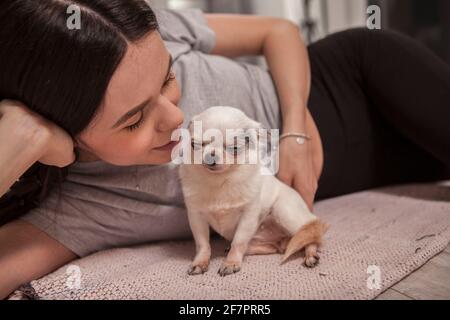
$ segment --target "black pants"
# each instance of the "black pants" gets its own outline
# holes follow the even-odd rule
[[[318,127],[324,147],[324,166],[316,196],[317,200],[391,184],[442,180],[450,177],[450,67],[425,47],[411,38],[393,31],[355,28],[336,33],[310,45],[308,49],[311,63],[312,79],[311,92],[308,107]]]

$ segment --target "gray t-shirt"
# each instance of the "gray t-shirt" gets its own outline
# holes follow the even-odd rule
[[[101,161],[93,162],[76,162],[69,167],[67,179],[62,183],[60,198],[58,187],[54,189],[38,208],[32,210],[20,219],[26,220],[45,232],[81,257],[85,256],[96,251],[115,247],[139,244],[162,240],[186,239],[192,237],[188,222],[176,166],[171,163],[160,165],[117,166]],[[198,9],[168,10],[155,10],[164,42],[174,59],[174,68],[182,93],[179,106],[185,114],[185,129],[192,116],[213,105],[227,105],[239,108],[249,116],[258,121],[268,128],[281,128],[281,122],[278,97],[270,73],[261,67],[220,56],[209,54],[215,45],[215,33],[208,26],[202,11]]]

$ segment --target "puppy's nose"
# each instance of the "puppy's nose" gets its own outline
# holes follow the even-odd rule
[[[216,165],[215,156],[215,152],[214,150],[211,152],[206,154],[205,157],[205,163],[210,166],[214,166]]]

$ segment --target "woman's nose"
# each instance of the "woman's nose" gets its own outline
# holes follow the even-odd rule
[[[158,123],[158,131],[164,132],[175,129],[180,126],[183,122],[184,118],[184,114],[180,108],[174,104],[169,102],[164,106],[162,107],[160,119]]]

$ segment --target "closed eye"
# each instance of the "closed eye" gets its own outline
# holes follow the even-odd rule
[[[134,124],[126,127],[126,129],[130,131],[134,131],[135,129],[139,128],[143,121],[144,115],[142,109],[141,112],[141,116],[139,120]]]

